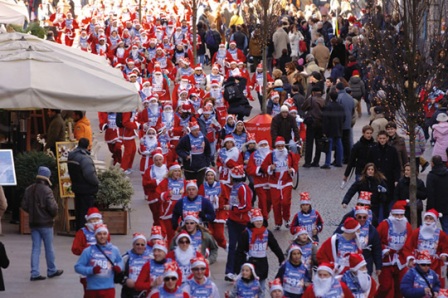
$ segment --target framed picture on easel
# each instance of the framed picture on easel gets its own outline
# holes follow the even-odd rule
[[[16,186],[17,184],[13,154],[13,151],[10,149],[3,149],[1,150],[0,151],[0,185],[5,186]]]
[[[60,198],[68,198],[75,197],[71,187],[71,181],[68,170],[68,166],[67,162],[68,158],[68,154],[77,146],[77,142],[56,142],[56,154],[58,170],[58,174],[60,194]]]

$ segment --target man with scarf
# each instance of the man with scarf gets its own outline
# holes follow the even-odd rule
[[[185,178],[188,180],[195,179],[198,181],[199,186],[203,183],[205,175],[205,169],[211,164],[211,154],[210,143],[201,131],[198,123],[195,121],[190,124],[190,133],[181,138],[176,148],[176,152],[182,160],[183,164]]]
[[[264,292],[266,281],[269,271],[269,265],[267,255],[267,249],[270,248],[277,257],[280,265],[282,264],[285,258],[281,249],[272,232],[267,229],[263,224],[264,220],[261,210],[258,208],[254,208],[249,213],[250,219],[250,223],[246,229],[242,233],[238,241],[235,257],[235,273],[238,274],[241,267],[246,261],[254,265],[256,274],[259,278],[262,293]]]
[[[262,164],[261,168],[263,172],[268,174],[269,176],[270,195],[271,195],[274,214],[275,226],[275,230],[280,230],[283,221],[286,228],[290,228],[290,216],[292,187],[292,177],[298,170],[298,163],[295,157],[295,155],[288,151],[285,146],[285,139],[279,136],[275,141],[275,149],[267,155]]]
[[[334,264],[325,262],[320,264],[315,275],[313,279],[313,284],[308,287],[305,292],[302,298],[316,298],[335,297],[354,298],[354,296],[349,289],[345,283],[335,278],[335,271]]]
[[[261,210],[263,217],[266,221],[269,219],[269,214],[271,209],[272,203],[271,197],[269,191],[269,179],[268,175],[261,170],[261,166],[263,162],[266,157],[271,151],[267,140],[260,140],[258,143],[258,148],[250,155],[246,170],[247,174],[252,177],[256,194],[258,198],[258,205]]]
[[[351,253],[349,257],[350,270],[346,271],[342,277],[341,281],[345,283],[351,292],[354,296],[359,297],[373,298],[377,290],[377,286],[375,280],[368,274],[367,269],[367,264],[364,258],[361,254],[357,254]]]
[[[436,222],[439,219],[440,215],[435,209],[431,209],[424,213],[422,226],[414,230],[411,235],[409,235],[403,248],[403,251],[409,268],[414,265],[414,252],[417,251],[421,252],[427,250],[431,257],[431,269],[434,270],[441,278],[441,268],[447,260],[448,254],[448,238],[447,234],[437,227]],[[445,283],[442,278],[441,281],[442,286],[443,288]]]
[[[379,282],[379,288],[376,296],[387,298],[402,297],[400,290],[400,284],[403,277],[407,271],[406,263],[406,259],[403,253],[403,247],[407,239],[412,233],[412,228],[405,216],[405,211],[406,201],[402,200],[396,202],[391,209],[390,216],[385,220],[381,222],[377,228],[381,240],[383,261],[382,273],[378,276]]]

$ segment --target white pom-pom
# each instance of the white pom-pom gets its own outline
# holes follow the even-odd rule
[[[410,203],[410,200],[408,199],[407,198],[406,203]]]
[[[439,213],[439,218],[442,218],[443,217],[443,213]]]

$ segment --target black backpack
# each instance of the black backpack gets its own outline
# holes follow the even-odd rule
[[[218,47],[214,34],[210,29],[206,34],[205,41],[207,45],[208,46],[213,48]]]
[[[238,101],[245,97],[244,96],[244,95],[237,84],[230,84],[232,85],[225,86],[224,93],[224,99],[228,101],[229,103],[233,103]]]

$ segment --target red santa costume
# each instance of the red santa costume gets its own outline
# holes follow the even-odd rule
[[[130,51],[128,53],[128,57],[127,55],[126,59],[130,59],[134,61],[136,67],[140,70],[142,70],[142,66],[146,66],[146,59],[139,49],[138,45],[134,44],[131,47]]]
[[[122,160],[121,167],[126,173],[132,172],[132,167],[135,156],[137,150],[136,145],[135,138],[137,135],[136,130],[140,129],[140,124],[141,123],[137,122],[136,112],[126,112],[122,114],[123,132],[122,136],[122,140],[124,148],[123,156]]]
[[[266,157],[271,151],[267,140],[262,140],[258,142],[258,149],[253,152],[249,158],[246,170],[247,174],[252,177],[256,194],[258,198],[258,205],[262,212],[264,219],[268,220],[272,204],[269,187],[269,179],[268,175],[261,170],[261,166],[263,162]]]
[[[316,209],[312,209],[310,197],[308,192],[301,192],[300,195],[300,206],[301,210],[296,213],[291,223],[290,232],[293,236],[296,234],[296,227],[302,227],[306,229],[308,234],[312,237],[314,241],[318,242],[318,233],[322,232],[323,226],[323,220],[320,214]],[[306,208],[306,205],[309,205],[308,211]],[[306,212],[303,210],[307,210]]]
[[[143,175],[150,166],[152,165],[153,153],[160,145],[158,142],[156,129],[153,127],[148,127],[145,133],[140,140],[140,145],[137,152],[141,155],[140,166],[140,173]]]
[[[222,86],[224,82],[224,76],[219,73],[220,69],[220,66],[217,64],[213,64],[212,66],[211,73],[206,75],[206,90],[210,90],[212,82],[215,81],[220,85],[218,86]]]
[[[392,207],[389,218],[383,221],[378,225],[377,229],[380,236],[382,247],[383,265],[381,273],[379,277],[379,282],[380,286],[377,293],[377,296],[387,298],[402,297],[400,290],[400,284],[403,277],[407,271],[406,260],[402,249],[407,239],[412,233],[412,228],[404,215],[406,203],[405,199],[397,202]]]
[[[62,44],[62,39],[61,39],[63,31],[63,25],[65,18],[66,20],[66,15],[62,12],[62,8],[58,7],[56,12],[51,15],[50,16],[49,20],[51,21],[54,27],[56,27],[56,29],[58,33],[55,38],[55,41],[58,43]]]
[[[165,53],[165,56],[172,62],[171,60],[173,56],[174,49],[174,45],[168,40],[170,40],[168,36],[165,36],[162,41],[161,45]]]
[[[334,262],[338,267],[338,273],[343,273],[349,269],[349,258],[348,260],[349,253],[357,253],[362,254],[361,247],[358,240],[357,241],[356,233],[358,233],[361,227],[357,220],[351,217],[350,217],[345,220],[342,228],[343,234],[335,234],[323,242],[322,245],[316,254],[317,260],[319,264],[326,262]]]
[[[270,195],[271,195],[274,214],[275,225],[277,230],[282,226],[282,219],[284,220],[286,229],[290,227],[290,214],[291,204],[292,182],[292,177],[298,170],[298,163],[294,155],[288,152],[285,146],[285,141],[283,137],[277,137],[275,144],[276,148],[272,152],[267,155],[262,164],[261,168],[263,172],[268,174],[269,176]]]
[[[92,53],[100,56],[104,56],[105,57],[108,53],[108,46],[106,42],[106,38],[104,35],[100,35],[98,38],[98,43],[95,43],[93,48],[92,49]]]
[[[426,250],[430,253],[432,259],[430,268],[436,272],[440,279],[442,289],[445,285],[445,281],[441,276],[441,269],[448,256],[448,235],[436,226],[436,221],[442,216],[434,209],[429,209],[424,215],[424,220],[423,224],[409,235],[403,248],[403,253],[408,264],[415,259],[414,256],[416,251],[419,252]],[[434,220],[427,220],[427,216],[433,219]]]
[[[84,29],[82,29],[80,33],[78,44],[78,46],[82,51],[89,52],[91,51],[89,41],[89,35],[88,35],[86,30]]]
[[[156,66],[157,62],[162,70],[162,73],[166,75],[172,80],[174,80],[174,79],[173,75],[175,66],[174,65],[171,60],[169,60],[161,44],[156,49],[156,54],[154,58],[152,60],[152,64]]]
[[[257,65],[256,72],[254,73],[253,74],[249,84],[250,88],[256,91],[259,97],[263,95],[263,74],[264,74],[263,70],[263,66],[261,63]],[[268,72],[267,75],[267,83],[273,82],[273,80],[270,74]]]
[[[302,297],[303,298],[319,298],[332,297],[355,298],[345,283],[340,281],[335,278],[335,271],[333,263],[323,262],[325,263],[321,263],[317,269],[317,274],[313,277],[313,282],[306,290]],[[320,278],[319,274],[322,270],[330,274],[330,277]]]
[[[71,13],[67,13],[67,17],[62,23],[62,29],[64,29],[65,39],[65,45],[72,47],[76,34],[75,30],[79,28],[79,26],[75,19],[74,20]]]
[[[117,31],[115,30],[114,29],[109,37],[108,35],[107,41],[109,48],[109,50],[113,52],[117,47],[120,41],[121,41],[121,37],[119,36]]]
[[[170,141],[173,145],[177,145],[178,140],[183,135],[183,130],[180,124],[180,119],[178,115],[174,112],[172,103],[164,103],[163,110],[156,125],[158,127],[166,126],[165,127],[170,137]]]
[[[227,51],[227,61],[233,61],[231,60],[237,61],[239,60],[243,62],[246,62],[246,56],[245,56],[243,51],[242,51],[236,47],[236,43],[235,41],[231,41],[229,44],[229,47]]]
[[[157,187],[166,176],[168,172],[167,166],[163,162],[161,163],[155,164],[154,161],[152,165],[147,168],[143,175],[142,182],[143,187],[145,195],[145,199],[148,199],[148,204],[152,214],[153,220],[153,225],[160,225],[160,199],[159,195],[156,191]],[[161,149],[154,151],[152,155],[152,159],[161,158],[163,159],[163,155]]]
[[[235,167],[243,164],[243,158],[240,152],[236,146],[236,142],[232,135],[227,135],[222,143],[222,148],[218,152],[217,164],[219,174],[219,178],[223,192],[223,195],[227,197],[229,196],[231,188],[232,188],[230,176],[231,170]]]
[[[122,128],[118,128],[116,120],[118,114],[116,113],[99,112],[98,114],[100,131],[105,133],[104,138],[112,155],[114,165],[117,163],[121,163],[122,157],[122,141],[120,137],[122,132],[121,133]]]
[[[158,98],[157,94],[152,94],[143,101],[144,105],[144,109],[138,114],[138,118],[140,123],[145,124],[146,127],[155,127],[161,114],[161,110],[160,106],[158,102]]]
[[[218,138],[220,136],[218,135],[222,128],[218,121],[217,122],[216,116],[213,112],[213,105],[212,103],[208,103],[207,105],[203,107],[202,111],[202,115],[198,118],[201,119],[205,124],[206,134],[206,138],[207,138],[210,144],[211,150],[211,156],[215,156]]]
[[[166,103],[171,101],[171,97],[169,87],[166,78],[164,78],[162,70],[160,66],[161,65],[155,64],[151,82],[152,84],[152,92],[158,94],[159,98],[159,101],[162,105]]]
[[[213,65],[219,65],[219,70],[222,75],[224,75],[227,67],[226,64],[233,59],[231,59],[227,61],[226,59],[228,59],[227,55],[227,51],[224,43],[221,43],[219,46],[218,50],[214,55],[212,58],[212,61],[211,61]]]
[[[176,84],[175,85],[173,89],[173,94],[172,99],[173,97],[173,105],[174,109],[177,109],[180,105],[179,106],[178,100],[180,97],[181,90],[183,92],[187,92],[187,95],[192,86],[189,76],[185,75],[186,76],[182,76],[180,81]]]
[[[194,72],[189,78],[190,82],[197,88],[199,88],[203,90],[205,90],[206,84],[206,76],[203,70],[203,68],[201,64],[197,64],[194,68]]]
[[[377,285],[375,280],[368,274],[366,265],[367,264],[362,254],[357,254],[351,253],[349,257],[350,270],[344,273],[341,280],[355,297],[374,298],[377,291]]]
[[[203,89],[197,88],[199,87],[193,86],[189,91],[188,98],[189,96],[189,103],[193,106],[194,110],[194,112],[193,112],[196,117],[198,117],[201,111],[201,109],[205,93]]]

